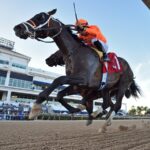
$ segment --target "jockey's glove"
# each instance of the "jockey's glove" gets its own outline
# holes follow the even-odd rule
[[[84,27],[80,25],[81,26],[76,26],[77,31],[79,32],[83,32],[85,28]]]

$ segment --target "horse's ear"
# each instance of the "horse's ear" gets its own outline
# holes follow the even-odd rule
[[[52,15],[56,13],[57,9],[53,9],[53,10],[48,12],[49,15]]]

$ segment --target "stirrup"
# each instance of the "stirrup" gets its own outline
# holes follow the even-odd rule
[[[99,91],[105,88],[106,84],[106,82],[101,82],[100,86],[98,90]]]

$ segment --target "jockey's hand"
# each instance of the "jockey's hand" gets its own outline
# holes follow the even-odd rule
[[[83,32],[84,31],[84,27],[80,25],[81,26],[76,26],[77,31],[79,32]]]

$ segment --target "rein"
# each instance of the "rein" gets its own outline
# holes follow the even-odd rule
[[[56,27],[52,28],[48,29],[50,28],[39,28],[35,30],[35,32],[38,31],[48,31],[53,30],[58,28],[59,27]],[[39,38],[35,38],[36,40],[44,43],[54,43],[54,41],[45,41]],[[57,34],[56,33],[56,35],[57,35]]]
[[[48,31],[60,28],[58,27],[55,27],[51,28],[39,28],[34,31]],[[54,43],[54,41],[45,41],[39,38],[35,38],[36,40],[41,42],[48,43]],[[75,25],[65,25],[66,29],[67,28],[69,27],[71,30],[78,31],[75,29]],[[52,37],[53,38],[59,35],[61,32],[59,32]],[[73,28],[72,29],[72,27],[73,27]],[[62,31],[62,30],[61,29],[61,31]]]
[[[35,38],[36,40],[44,43],[54,43],[54,41],[45,41],[39,38]]]

